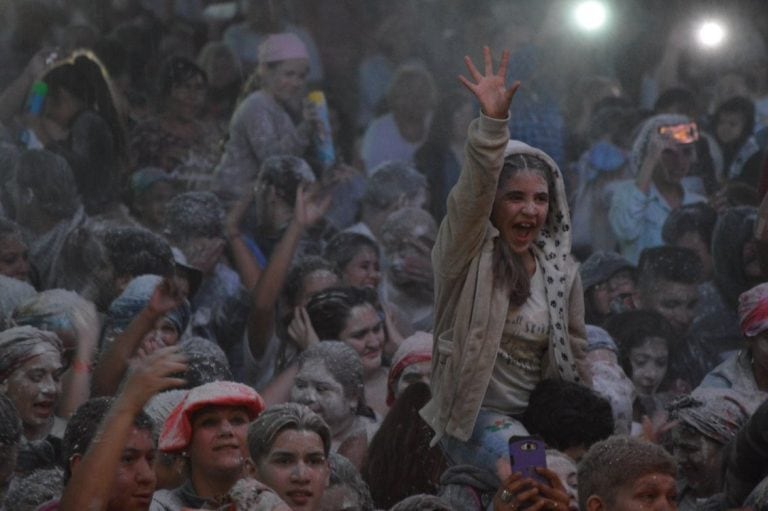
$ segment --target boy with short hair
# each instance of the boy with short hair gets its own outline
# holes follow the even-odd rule
[[[644,510],[665,511],[675,511],[677,507],[677,487],[676,476],[677,468],[674,458],[661,447],[657,445],[626,436],[614,436],[593,445],[581,461],[578,471],[579,497],[579,508],[583,511],[640,511]]]

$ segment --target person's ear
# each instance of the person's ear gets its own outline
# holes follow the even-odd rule
[[[605,511],[608,509],[605,504],[601,498],[595,495],[591,495],[586,502],[586,511]]]

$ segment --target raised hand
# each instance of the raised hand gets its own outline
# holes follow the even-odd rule
[[[296,194],[296,199],[294,211],[294,219],[303,227],[310,227],[316,223],[323,217],[330,207],[332,199],[332,195],[329,189],[319,186],[317,183],[313,184],[303,183],[299,185]]]
[[[546,469],[539,469],[539,473],[547,478],[555,487],[551,487],[540,483],[519,473],[515,473],[504,479],[502,484],[493,499],[493,511],[516,511],[523,508],[532,511],[543,511],[548,510],[565,511],[569,509],[569,498],[563,489],[556,474]]]
[[[461,75],[459,79],[464,86],[473,93],[478,100],[484,114],[489,117],[499,119],[507,118],[512,99],[521,84],[518,80],[508,88],[506,82],[507,67],[510,55],[508,50],[503,51],[498,71],[494,74],[492,56],[490,50],[486,45],[483,49],[484,63],[484,75],[479,72],[469,56],[465,56],[464,60],[472,81]]]
[[[177,285],[170,279],[166,278],[159,283],[151,296],[147,306],[149,310],[158,316],[163,316],[178,306],[183,299]]]
[[[306,349],[314,343],[319,342],[319,338],[312,325],[305,307],[295,307],[293,317],[287,329],[289,335],[296,343],[302,351]]]
[[[160,392],[185,385],[187,381],[175,375],[184,373],[187,369],[186,358],[177,346],[172,346],[159,349],[144,358],[136,358],[132,361],[119,398],[137,409],[141,409],[151,397]]]

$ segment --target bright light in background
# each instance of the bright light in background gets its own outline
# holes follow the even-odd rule
[[[577,5],[574,11],[575,20],[578,26],[584,30],[589,31],[595,31],[601,28],[605,25],[608,15],[606,6],[602,2],[595,0],[589,0],[581,2]]]
[[[707,21],[702,23],[698,31],[698,40],[703,46],[713,48],[719,46],[723,41],[725,37],[725,29],[721,23],[717,21]]]

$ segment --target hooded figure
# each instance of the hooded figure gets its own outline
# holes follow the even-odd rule
[[[571,256],[571,227],[562,174],[553,160],[543,152],[518,141],[510,141],[506,120],[482,116],[471,123],[461,176],[449,196],[446,216],[441,225],[432,254],[435,277],[435,343],[432,366],[432,399],[420,413],[436,433],[433,444],[440,440],[453,463],[468,463],[493,470],[497,459],[506,457],[509,434],[528,434],[516,418],[524,411],[531,391],[541,379],[551,377],[574,381],[590,381],[583,363],[585,342],[583,298],[577,267]],[[520,180],[546,184],[546,193],[538,187],[534,193],[511,190]]]
[[[674,208],[663,195],[658,186],[662,181],[666,187],[676,185],[680,187],[680,205],[706,201],[705,197],[687,190],[683,181],[691,166],[691,157],[694,150],[693,143],[697,139],[694,132],[682,142],[673,137],[660,134],[660,129],[667,127],[679,127],[691,126],[691,120],[685,116],[674,114],[663,114],[652,117],[645,121],[635,139],[630,156],[629,171],[632,178],[617,185],[611,201],[609,220],[615,236],[619,243],[622,255],[632,263],[637,264],[640,254],[644,248],[662,245],[662,227],[668,215]],[[642,191],[637,181],[643,179],[642,170],[656,143],[664,144],[655,164],[648,191]]]
[[[692,336],[705,352],[718,354],[739,349],[741,341],[737,311],[739,296],[763,280],[758,261],[753,238],[757,212],[755,208],[747,206],[741,206],[728,209],[720,216],[715,226],[712,237],[712,255],[714,267],[714,274],[713,278],[716,292],[706,296],[708,303],[702,305],[703,311],[694,321],[690,330]]]
[[[125,331],[133,319],[147,306],[153,293],[163,279],[156,275],[142,275],[131,280],[121,295],[113,301],[108,310],[101,342],[102,346],[106,343],[112,342],[119,334]],[[190,305],[185,299],[179,306],[167,313],[165,317],[175,326],[179,339],[185,331],[189,322],[190,314]]]

